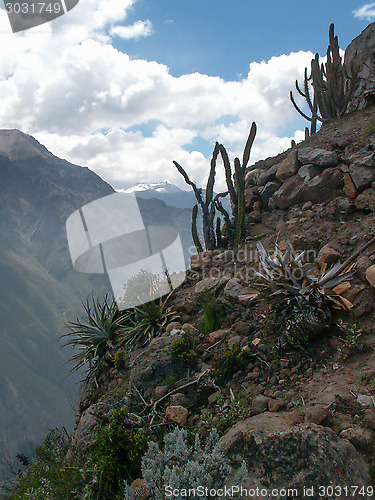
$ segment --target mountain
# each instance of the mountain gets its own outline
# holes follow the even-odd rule
[[[82,310],[81,303],[92,293],[99,296],[107,290],[104,276],[79,273],[72,266],[65,229],[66,220],[73,212],[89,202],[114,193],[113,188],[90,170],[57,158],[35,139],[17,130],[0,130],[0,301],[1,305],[0,328],[0,449],[13,456],[17,453],[29,453],[50,428],[63,426],[70,428],[75,414],[71,401],[77,400],[78,377],[65,377],[69,370],[65,364],[71,353],[67,348],[62,349],[61,335],[67,332],[64,322],[75,320]],[[190,210],[177,209],[172,213],[161,200],[139,199],[143,214],[151,213],[162,222],[171,221],[179,231],[185,248],[191,246],[190,225]]]
[[[181,189],[168,181],[163,181],[156,183],[139,183],[127,189],[117,189],[118,192],[130,193],[135,192],[138,198],[150,199],[155,198],[163,201],[166,205],[179,208],[187,208],[191,209],[197,202],[195,195],[193,190],[187,191]],[[230,203],[228,197],[221,199],[224,207],[230,212]],[[205,190],[202,188],[202,196],[205,197]]]
[[[60,425],[71,427],[73,419],[73,410],[70,402],[77,396],[77,378],[63,380],[69,369],[64,365],[69,353],[60,348],[62,343],[60,337],[66,331],[64,321],[74,319],[79,309],[80,300],[84,300],[92,290],[104,288],[104,282],[100,276],[94,277],[79,273],[72,268],[65,233],[65,221],[72,212],[84,204],[100,197],[113,193],[113,189],[93,172],[55,157],[33,138],[16,130],[0,130],[0,293],[0,449],[8,453],[27,453],[40,439],[48,428]]]

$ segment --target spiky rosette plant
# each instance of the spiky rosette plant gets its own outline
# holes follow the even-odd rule
[[[289,241],[284,252],[276,243],[275,251],[272,256],[267,253],[262,244],[258,241],[257,248],[260,257],[261,271],[256,273],[263,280],[261,293],[267,296],[281,317],[282,329],[282,335],[279,340],[281,346],[291,343],[299,343],[310,340],[321,333],[331,325],[332,319],[331,308],[348,310],[353,306],[342,294],[351,287],[349,280],[355,272],[355,263],[351,262],[339,263],[328,269],[326,265],[320,266],[316,263],[304,262],[305,252],[297,253]]]
[[[97,376],[100,369],[106,361],[106,357],[114,346],[114,341],[125,328],[125,318],[119,311],[116,301],[107,295],[101,300],[93,297],[89,298],[83,305],[85,314],[83,318],[66,324],[70,332],[62,336],[67,339],[65,346],[69,346],[74,349],[75,353],[69,361],[75,364],[69,373],[77,371],[88,366],[85,380],[92,378],[97,385]]]

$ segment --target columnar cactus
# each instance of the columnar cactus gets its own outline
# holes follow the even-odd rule
[[[350,74],[340,55],[338,41],[338,37],[334,35],[334,24],[331,24],[329,30],[329,45],[327,51],[327,62],[319,64],[319,54],[315,55],[311,62],[311,74],[308,76],[306,67],[304,74],[304,85],[302,91],[297,80],[295,83],[296,89],[301,96],[304,97],[310,110],[311,116],[309,116],[300,109],[294,100],[293,93],[290,91],[290,98],[293,105],[298,112],[306,119],[311,122],[310,131],[310,135],[316,132],[317,121],[323,122],[327,122],[333,119],[344,115],[347,109],[350,100],[358,84],[358,70],[352,62],[350,69]],[[313,95],[311,98],[310,89],[310,82],[313,89]]]
[[[192,214],[192,232],[193,240],[198,252],[202,251],[203,247],[199,239],[197,227],[198,204],[201,208],[203,221],[203,232],[204,242],[206,250],[211,250],[226,243],[233,246],[237,246],[244,234],[245,226],[245,178],[246,168],[249,161],[251,148],[255,138],[256,132],[256,124],[253,122],[244,150],[242,164],[237,157],[234,161],[234,172],[232,172],[228,155],[226,149],[222,144],[216,143],[211,160],[211,166],[206,188],[205,199],[202,196],[202,189],[197,187],[195,183],[191,181],[188,175],[181,165],[174,161],[173,163],[184,178],[185,182],[193,188],[198,203],[194,206]],[[219,154],[221,155],[224,165],[228,191],[213,196],[214,192],[213,190],[215,178],[217,158]],[[224,218],[227,231],[227,236],[224,241],[221,231],[221,219],[217,218],[215,230],[214,224],[216,209],[220,212]],[[229,192],[232,208],[232,216],[230,216],[221,203],[220,198],[227,196]]]

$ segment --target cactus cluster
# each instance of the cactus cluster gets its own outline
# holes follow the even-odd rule
[[[290,98],[292,103],[295,108],[304,118],[310,122],[310,135],[316,132],[318,120],[323,123],[342,116],[346,112],[349,102],[353,95],[358,85],[358,69],[352,61],[349,72],[347,65],[342,62],[338,41],[338,37],[334,35],[334,24],[331,24],[329,30],[329,45],[327,51],[327,59],[325,63],[319,63],[319,54],[315,55],[311,62],[311,72],[309,76],[305,67],[303,90],[299,85],[298,81],[295,82],[296,90],[306,101],[310,111],[311,116],[309,116],[301,110],[294,99],[292,91],[290,93]],[[310,83],[312,86],[312,96],[311,91]]]
[[[232,172],[228,154],[224,146],[216,142],[211,161],[204,199],[201,190],[190,178],[182,166],[175,161],[173,162],[187,184],[193,188],[197,203],[193,208],[192,215],[192,237],[198,252],[203,251],[203,246],[200,240],[197,227],[197,220],[200,205],[202,216],[204,245],[206,250],[211,250],[228,245],[237,247],[244,234],[245,226],[245,178],[246,168],[249,161],[251,148],[256,134],[256,125],[253,121],[243,154],[242,162],[236,157],[234,161],[234,171]],[[214,196],[214,186],[217,160],[220,153],[223,161],[228,191],[220,193]],[[220,199],[229,195],[231,203],[232,211],[231,216],[224,207]],[[220,213],[224,220],[226,228],[226,236],[223,238],[220,215],[215,219],[216,212]]]

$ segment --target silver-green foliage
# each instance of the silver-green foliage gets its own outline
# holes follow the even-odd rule
[[[187,443],[187,430],[177,428],[172,432],[166,435],[164,439],[164,447],[162,451],[155,442],[151,442],[142,462],[142,474],[152,498],[156,500],[164,500],[166,496],[166,487],[178,490],[183,494],[179,496],[173,496],[176,500],[185,497],[183,492],[189,489],[201,487],[216,490],[223,486],[225,480],[231,469],[218,442],[219,438],[216,430],[212,430],[203,446],[197,434],[195,444],[191,448]],[[124,495],[124,500],[135,500],[136,496],[130,487],[126,485]],[[236,478],[236,482],[243,480],[247,473],[244,463],[239,470],[240,474]],[[207,496],[199,496],[204,500],[213,497]]]

